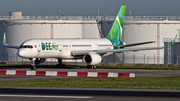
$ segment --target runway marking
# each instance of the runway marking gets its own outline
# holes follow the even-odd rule
[[[37,95],[0,95],[2,97],[32,97],[37,98],[35,97],[46,98],[92,98],[94,97],[82,96],[51,96]]]

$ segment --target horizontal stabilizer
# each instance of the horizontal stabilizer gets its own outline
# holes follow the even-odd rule
[[[127,47],[140,45],[152,43],[155,43],[155,41],[147,41],[149,42],[144,42],[136,43],[128,44],[119,46],[119,48],[122,48]]]

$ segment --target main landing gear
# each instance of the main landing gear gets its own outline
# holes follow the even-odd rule
[[[32,61],[32,65],[31,70],[36,70],[35,63],[36,58],[33,58]]]
[[[60,63],[56,65],[56,67],[65,68],[66,68],[66,65],[64,64],[62,64],[62,59],[58,59],[58,63]]]
[[[87,69],[92,69],[90,68],[95,69],[96,69],[96,66],[94,65],[87,65]]]

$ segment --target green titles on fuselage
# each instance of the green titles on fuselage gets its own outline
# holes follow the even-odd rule
[[[55,43],[57,42],[52,43],[54,42],[50,43],[52,42],[47,43],[49,42],[42,43],[44,42],[41,42],[41,46],[42,50],[58,50],[59,49],[59,45],[57,44]]]

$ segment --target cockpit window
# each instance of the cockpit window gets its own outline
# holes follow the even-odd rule
[[[20,48],[30,48],[30,49],[34,47],[31,45],[21,45]]]

